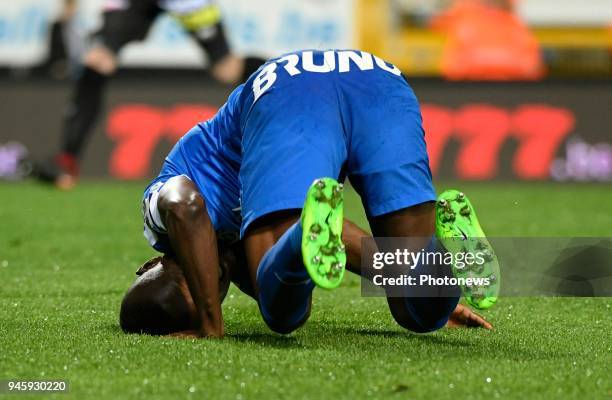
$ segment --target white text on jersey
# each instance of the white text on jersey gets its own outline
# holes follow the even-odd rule
[[[290,54],[279,59],[265,66],[253,81],[254,102],[273,85],[277,78],[276,70],[282,66],[290,76],[296,76],[303,72],[322,73],[329,73],[337,70],[340,73],[350,72],[352,68],[356,67],[361,71],[371,70],[377,67],[395,75],[400,76],[401,72],[395,65],[389,64],[380,58],[364,51],[338,50],[339,51],[331,50],[323,52],[323,62],[319,65],[315,64],[313,51],[304,51],[300,53]]]

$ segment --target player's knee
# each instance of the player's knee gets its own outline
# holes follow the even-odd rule
[[[403,328],[415,333],[428,333],[433,332],[445,326],[446,322],[448,321],[448,317],[436,320],[430,319],[399,318],[394,315],[395,321]]]
[[[102,46],[98,46],[89,50],[86,54],[84,58],[83,63],[88,67],[103,75],[110,75],[114,74],[117,68],[117,59],[114,53],[110,50]]]
[[[435,331],[445,326],[449,318],[457,303],[457,299],[445,298],[416,298],[412,299],[406,298],[389,298],[388,301],[391,313],[394,319],[399,325],[408,330],[417,333],[427,333]]]
[[[310,313],[308,311],[308,315],[306,315],[299,321],[295,323],[289,323],[285,321],[268,318],[264,317],[264,321],[268,327],[270,329],[276,333],[284,335],[287,335],[292,333],[304,325],[308,318]]]
[[[260,309],[262,317],[268,328],[278,334],[287,335],[295,331],[304,325],[310,316],[310,307],[307,308],[305,312],[300,315],[296,318],[291,318],[291,316],[284,315],[282,316],[273,316],[262,310],[260,304]]]

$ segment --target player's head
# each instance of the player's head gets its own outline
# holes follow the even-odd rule
[[[120,323],[122,330],[128,333],[145,333],[153,335],[161,335],[196,328],[198,319],[195,306],[189,292],[187,284],[181,269],[177,262],[172,257],[164,256],[154,258],[146,262],[137,272],[137,278],[124,297],[121,305],[120,316]],[[222,278],[220,285],[221,302],[229,288],[229,279]]]

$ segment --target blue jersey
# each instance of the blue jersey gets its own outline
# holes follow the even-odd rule
[[[238,124],[239,118],[236,107],[238,98],[242,90],[241,84],[230,96],[227,102],[212,119],[198,124],[193,128],[178,141],[166,158],[159,174],[145,190],[145,198],[150,195],[152,189],[159,191],[162,184],[172,177],[182,175],[187,177],[194,182],[205,200],[207,209],[213,225],[217,232],[230,235],[239,232],[241,220],[240,211],[240,193],[238,176],[241,160],[241,142]],[[163,227],[156,226],[157,230],[164,231]]]
[[[174,175],[186,175],[196,183],[207,204],[212,222],[218,231],[232,230],[244,234],[253,221],[275,211],[301,208],[308,188],[314,179],[326,176],[342,180],[347,176],[361,196],[367,213],[376,216],[435,199],[429,167],[419,106],[413,91],[396,67],[369,53],[350,50],[334,50],[324,51],[307,50],[284,55],[269,61],[233,92],[214,118],[197,126],[178,142],[167,158],[161,173],[153,183],[163,181]]]

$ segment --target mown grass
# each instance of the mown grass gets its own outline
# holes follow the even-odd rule
[[[270,332],[260,319],[256,304],[233,288],[224,305],[227,337],[222,340],[185,340],[122,334],[117,323],[118,302],[132,280],[137,266],[153,254],[141,235],[140,200],[142,183],[85,183],[70,194],[31,184],[0,184],[0,379],[69,379],[70,393],[57,398],[195,398],[220,399],[283,398],[468,398],[472,399],[509,398],[611,398],[612,300],[589,298],[505,298],[485,314],[496,326],[496,331],[445,329],[429,335],[415,335],[404,331],[391,318],[384,299],[360,297],[359,280],[351,278],[334,292],[315,291],[312,317],[306,326],[286,338]],[[490,236],[609,236],[612,232],[612,188],[600,186],[566,186],[543,184],[462,184],[478,209],[480,218]],[[348,193],[348,216],[366,225],[355,195]]]

